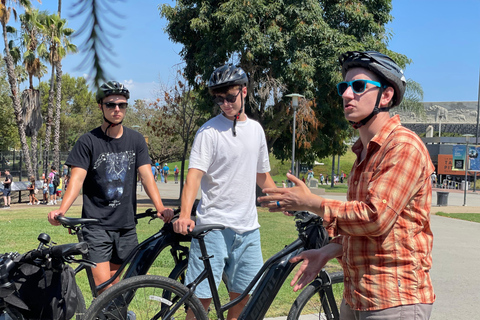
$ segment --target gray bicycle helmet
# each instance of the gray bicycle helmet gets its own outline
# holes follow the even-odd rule
[[[380,88],[375,106],[371,114],[364,119],[356,123],[351,122],[354,127],[358,128],[365,124],[375,115],[380,112],[386,112],[391,108],[400,104],[404,95],[406,87],[406,79],[401,68],[397,65],[395,61],[386,55],[375,51],[367,51],[363,52],[357,51],[350,51],[343,54],[338,58],[342,69],[342,76],[344,77],[349,69],[358,67],[367,69],[379,76],[383,85],[392,86],[394,90],[394,95],[392,99],[392,104],[390,107],[380,108],[378,106],[384,87]]]
[[[234,86],[239,84],[242,88],[248,86],[248,79],[247,75],[243,69],[230,64],[229,65],[225,65],[214,70],[212,74],[208,83],[208,88],[211,90],[215,90],[220,88]],[[243,95],[239,95],[241,96],[241,107],[239,112],[233,121],[233,126],[232,131],[234,136],[236,136],[236,123],[240,116],[244,108],[244,104]]]
[[[229,65],[225,65],[214,70],[212,74],[208,83],[208,87],[211,91],[219,88],[236,85],[248,86],[248,79],[247,75],[243,69],[230,64]]]
[[[129,91],[124,85],[116,81],[111,80],[101,85],[97,91],[96,95],[96,99],[98,103],[101,103],[103,98],[104,98],[111,95],[121,95],[125,97],[128,100],[130,96]]]

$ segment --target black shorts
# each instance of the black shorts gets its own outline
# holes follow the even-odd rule
[[[138,243],[136,229],[124,229],[112,231],[113,230],[105,230],[97,228],[91,228],[83,227],[83,234],[84,240],[89,244],[89,260],[90,260],[96,263],[106,262],[108,261],[115,264],[122,264]]]

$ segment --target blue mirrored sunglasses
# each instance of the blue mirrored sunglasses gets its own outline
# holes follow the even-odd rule
[[[337,86],[337,90],[339,95],[342,96],[349,86],[351,86],[354,93],[359,94],[363,93],[366,89],[367,82],[368,83],[372,84],[378,87],[382,87],[382,84],[378,82],[370,80],[362,79],[358,79],[352,81],[346,82],[346,81],[338,83]]]

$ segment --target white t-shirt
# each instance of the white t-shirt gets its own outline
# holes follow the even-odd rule
[[[199,169],[205,173],[201,181],[202,198],[197,209],[197,225],[208,224],[222,224],[238,233],[242,233],[260,228],[255,204],[256,190],[256,173],[266,173],[270,171],[269,156],[264,131],[258,122],[247,118],[247,121],[236,121],[236,137],[233,136],[232,130],[233,122],[222,115],[218,116],[208,121],[198,130],[192,147],[189,164],[189,168]]]

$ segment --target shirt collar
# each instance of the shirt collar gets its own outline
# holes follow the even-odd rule
[[[378,145],[381,146],[396,127],[400,126],[401,124],[399,115],[395,115],[395,116],[390,118],[380,130],[372,139],[370,142],[373,142]],[[359,138],[353,146],[352,145],[352,150],[357,156],[360,155],[361,151],[363,150],[363,146],[362,142]]]

